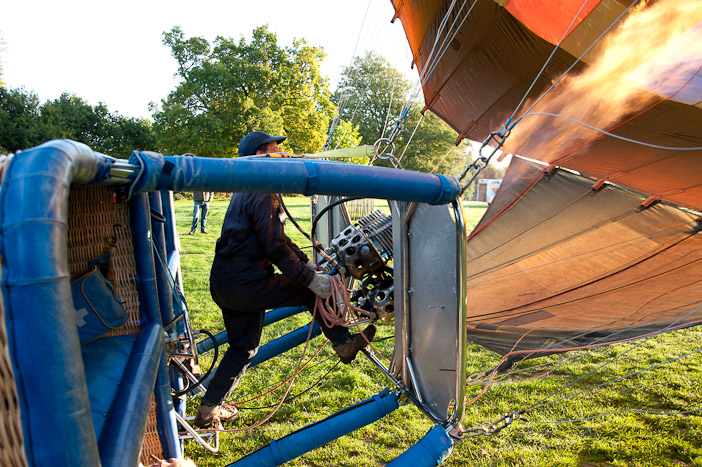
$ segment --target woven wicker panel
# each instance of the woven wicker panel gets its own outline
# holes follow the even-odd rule
[[[139,327],[139,304],[136,280],[136,267],[130,227],[128,204],[113,202],[111,198],[111,191],[108,187],[90,186],[73,186],[70,191],[69,198],[68,225],[68,267],[72,278],[90,270],[89,262],[102,257],[107,250],[110,254],[110,264],[107,278],[114,286],[116,295],[122,302],[129,316],[128,320],[123,326],[106,334],[106,336],[138,333]]]
[[[0,466],[27,466],[27,462],[24,449],[22,430],[18,400],[12,366],[10,358],[5,320],[4,302],[0,288]]]
[[[163,451],[157,429],[156,406],[155,397],[152,395],[151,405],[147,421],[140,459],[140,462],[144,465],[152,465],[156,459],[163,459]]]
[[[12,154],[6,155],[0,154],[0,184],[4,178],[4,175],[7,167],[13,156]]]

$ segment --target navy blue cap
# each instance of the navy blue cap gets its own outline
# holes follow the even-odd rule
[[[238,156],[245,156],[254,155],[257,149],[262,145],[274,142],[280,143],[286,139],[286,136],[272,136],[262,131],[255,131],[246,135],[239,144],[238,149]]]

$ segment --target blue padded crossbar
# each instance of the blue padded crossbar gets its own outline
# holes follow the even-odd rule
[[[305,306],[298,306],[296,307],[282,307],[266,312],[264,319],[264,326],[277,322],[281,320],[299,313],[307,309]],[[207,339],[197,344],[197,352],[200,354],[207,352],[213,349],[214,345],[211,339]],[[218,346],[227,343],[227,332],[225,331],[216,334],[215,339]]]
[[[445,459],[449,457],[453,447],[453,442],[443,427],[437,425],[428,431],[426,435],[413,446],[404,453],[388,464],[387,467],[432,467],[440,465]]]
[[[251,368],[304,343],[309,335],[309,323],[282,336],[267,343],[259,348],[256,355],[248,367]],[[315,321],[310,338],[311,339],[316,337],[322,333],[320,326]],[[202,383],[206,388],[214,376],[214,372]],[[226,332],[218,334],[218,336],[223,335],[225,343],[227,337]],[[197,350],[200,351],[199,345]],[[196,389],[195,393],[198,393]]]
[[[142,167],[132,186],[132,193],[159,190],[271,193],[301,193],[307,195],[320,194],[413,201],[434,204],[447,204],[456,199],[461,188],[457,178],[419,172],[328,161],[271,158],[261,159],[236,158],[232,159],[191,157],[187,156],[164,156],[154,152],[135,151],[130,158],[130,163]]]
[[[251,368],[304,343],[309,335],[311,339],[321,334],[321,327],[315,322],[313,325],[311,336],[310,333],[310,324],[301,327],[270,342],[259,348],[257,353],[250,365]]]
[[[391,413],[399,407],[398,393],[389,393],[387,389],[369,399],[344,409],[316,423],[305,427],[279,440],[272,441],[270,444],[230,465],[237,467],[264,467],[281,465],[322,445],[376,421]]]

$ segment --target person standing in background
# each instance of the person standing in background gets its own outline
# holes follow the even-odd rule
[[[210,202],[213,198],[214,194],[213,192],[193,192],[194,205],[192,226],[189,234],[192,235],[197,231],[198,219],[200,219],[201,233],[206,234],[208,233],[206,229],[208,211]],[[202,210],[201,217],[200,214],[200,210]]]

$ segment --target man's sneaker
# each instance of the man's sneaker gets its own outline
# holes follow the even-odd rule
[[[363,330],[361,334],[351,334],[345,343],[333,346],[333,348],[339,357],[342,363],[348,364],[354,360],[358,352],[369,344],[372,340],[376,332],[376,327],[373,325],[369,325]]]
[[[189,232],[189,235],[193,235],[197,232],[194,230],[193,230]]]
[[[208,231],[206,230],[202,230],[201,233],[204,234],[208,234]]]
[[[198,409],[194,422],[195,426],[202,428],[209,426],[218,421],[224,423],[232,421],[238,415],[238,409],[232,406],[221,405],[211,406],[205,405],[201,403]]]

